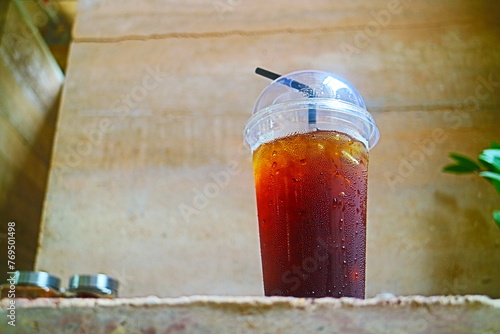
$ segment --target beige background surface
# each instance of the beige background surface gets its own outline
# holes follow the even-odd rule
[[[16,301],[16,327],[11,326],[4,322],[0,322],[0,329],[4,334],[33,333],[50,334],[63,331],[68,334],[87,333],[109,334],[122,333],[208,333],[229,334],[320,333],[328,332],[351,334],[407,333],[424,334],[469,334],[496,333],[500,331],[500,300],[493,300],[483,296],[434,296],[430,297],[414,296],[391,298],[375,298],[363,300],[348,298],[337,299],[329,298],[315,299],[272,297],[189,296],[177,298],[164,298],[150,297],[108,300],[98,299],[42,299],[32,300],[22,299]],[[9,299],[2,299],[0,303],[0,316],[8,317]]]
[[[242,130],[257,97],[268,81],[251,73],[257,65],[281,73],[304,69],[321,69],[341,75],[357,87],[376,120],[383,138],[371,153],[369,182],[367,296],[386,291],[398,294],[453,294],[480,293],[500,297],[500,231],[489,217],[493,208],[500,208],[499,198],[484,180],[441,174],[450,150],[475,155],[499,137],[500,47],[499,4],[487,1],[321,1],[312,5],[307,2],[221,1],[188,2],[170,1],[80,1],[58,123],[36,267],[67,278],[70,274],[104,272],[122,280],[122,296],[173,296],[199,294],[262,295],[258,236],[250,153],[242,145]],[[214,174],[222,178],[217,185]]]

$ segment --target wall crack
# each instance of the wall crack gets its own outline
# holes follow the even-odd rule
[[[349,31],[358,31],[366,28],[366,24],[362,25],[326,27],[304,28],[292,28],[274,29],[249,31],[241,30],[232,30],[216,32],[184,32],[156,33],[144,35],[128,35],[108,37],[81,37],[75,36],[72,41],[78,43],[110,43],[128,41],[143,41],[167,39],[171,39],[176,38],[181,39],[220,38],[238,36],[247,36],[252,37],[285,34],[314,34]],[[433,23],[425,22],[419,24],[405,25],[394,25],[383,28],[383,30],[399,30],[422,29],[431,29],[459,25],[470,25],[475,23],[471,21],[457,21],[453,22],[437,22]]]

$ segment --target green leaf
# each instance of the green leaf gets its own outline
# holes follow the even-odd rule
[[[471,173],[476,171],[480,171],[480,167],[475,161],[468,157],[455,153],[451,153],[450,152],[449,157],[453,159],[457,162],[454,166],[460,166],[458,167],[450,167],[454,165],[445,166],[444,171],[459,173]]]
[[[498,194],[500,194],[500,182],[495,180],[492,180],[492,182]]]
[[[457,161],[457,164],[464,166],[470,167],[471,169],[480,170],[480,166],[473,160],[470,158],[466,156],[455,153],[451,153],[450,152],[449,157]]]
[[[480,176],[488,179],[494,181],[500,182],[500,173],[492,172],[488,171],[484,171],[479,173]]]
[[[472,170],[468,167],[462,165],[456,164],[451,164],[453,165],[448,165],[443,168],[443,172],[453,173],[458,174],[463,174],[472,173],[476,170]]]
[[[493,211],[493,214],[492,215],[498,227],[500,228],[500,211]]]
[[[489,171],[493,171],[500,172],[500,149],[486,149],[479,155],[478,159]]]
[[[472,173],[480,170],[479,166],[476,162],[469,158],[465,156],[454,153],[449,153],[449,157],[455,160],[456,164],[447,165],[443,169],[444,172],[457,173]]]
[[[495,149],[500,149],[500,143],[494,142],[493,143],[492,141],[491,146],[490,148]]]

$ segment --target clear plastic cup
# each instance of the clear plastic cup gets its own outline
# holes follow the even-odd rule
[[[256,103],[253,115],[247,123],[244,132],[245,140],[252,151],[257,203],[265,295],[305,297],[350,297],[365,298],[366,220],[368,152],[377,142],[379,135],[374,119],[366,109],[363,99],[353,86],[340,77],[322,71],[299,71],[282,76],[271,83],[261,94]]]

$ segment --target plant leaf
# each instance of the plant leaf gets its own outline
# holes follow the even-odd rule
[[[500,228],[500,211],[493,211],[493,214],[492,215],[498,227]]]
[[[498,194],[500,194],[500,182],[495,180],[492,180],[492,182]]]
[[[456,164],[462,166],[464,170],[469,170],[470,172],[479,171],[480,167],[475,161],[470,158],[466,156],[455,153],[450,153],[449,156],[451,158],[457,162]]]
[[[450,164],[452,165],[448,165],[443,168],[443,172],[453,173],[458,174],[463,174],[472,173],[476,170],[472,170],[468,167],[462,165],[456,164]]]
[[[475,161],[470,158],[466,156],[455,153],[451,153],[450,152],[449,157],[457,161],[457,164],[465,166],[469,166],[471,169],[474,168],[479,171],[480,167]]]
[[[490,171],[495,171],[500,173],[500,149],[486,149],[479,155],[478,160]]]
[[[491,143],[491,148],[494,149],[500,149],[500,143],[494,142]]]
[[[457,173],[470,173],[480,171],[480,166],[476,162],[469,158],[465,156],[454,153],[449,153],[449,157],[455,160],[456,164],[447,165],[443,169],[444,172]]]
[[[483,171],[479,173],[480,176],[488,179],[494,181],[500,182],[500,173],[493,172],[487,171]]]

